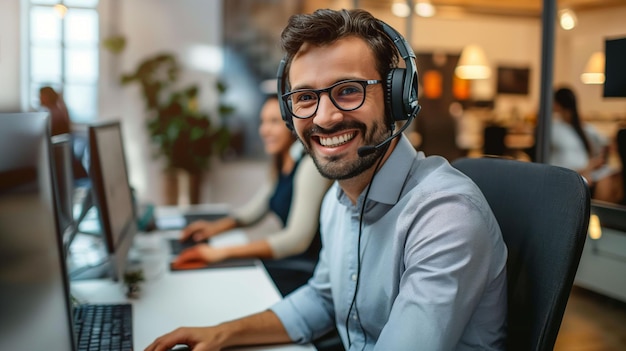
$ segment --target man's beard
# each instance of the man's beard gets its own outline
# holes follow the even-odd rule
[[[313,160],[317,168],[321,175],[329,179],[338,180],[343,180],[352,178],[371,168],[388,148],[380,148],[368,155],[360,157],[350,161],[344,160],[345,156],[341,157],[329,156],[319,156],[314,153],[310,140],[310,136],[316,133],[329,134],[336,133],[342,130],[351,129],[358,129],[363,137],[364,145],[377,145],[388,137],[390,129],[384,127],[384,123],[380,122],[375,123],[368,134],[366,135],[367,126],[359,121],[352,121],[339,124],[331,129],[326,130],[316,125],[309,129],[303,131],[303,138],[298,137]]]

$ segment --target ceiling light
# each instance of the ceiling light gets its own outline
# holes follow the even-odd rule
[[[423,17],[431,17],[435,15],[436,11],[435,7],[432,4],[429,0],[426,0],[422,1],[418,1],[415,5],[414,10],[417,15]]]
[[[59,4],[54,5],[54,10],[61,19],[63,19],[65,16],[68,10],[68,8],[64,5],[59,3]]]
[[[394,1],[394,2],[391,7],[391,11],[395,16],[400,17],[407,17],[411,15],[411,9],[408,4],[404,1]]]
[[[577,24],[577,17],[574,11],[568,8],[559,11],[559,22],[562,29],[566,30],[570,30],[574,28]]]
[[[465,46],[462,52],[456,68],[455,69],[455,74],[462,79],[485,79],[489,78],[491,74],[491,70],[485,54],[483,50],[480,46],[473,44]]]
[[[590,57],[581,76],[581,81],[585,84],[603,84],[605,80],[605,56],[604,52],[595,52]]]

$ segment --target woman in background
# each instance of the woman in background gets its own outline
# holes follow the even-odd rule
[[[68,111],[62,96],[55,91],[51,86],[45,86],[40,89],[40,105],[49,111],[51,123],[51,134],[56,135],[70,133],[71,131],[71,123]]]
[[[587,181],[593,197],[597,182],[612,174],[611,168],[606,165],[606,158],[608,150],[608,140],[598,132],[593,126],[582,121],[579,114],[575,93],[570,88],[561,88],[556,90],[554,94],[552,127],[551,134],[551,147],[549,163],[574,170],[583,176]]]
[[[320,175],[310,157],[304,153],[303,148],[294,135],[286,126],[281,117],[278,98],[272,95],[265,102],[261,111],[259,132],[264,144],[265,152],[273,157],[273,165],[270,178],[249,202],[230,216],[214,221],[196,221],[184,228],[181,234],[181,241],[190,238],[196,241],[206,239],[235,228],[252,226],[271,213],[279,216],[283,227],[279,232],[267,233],[264,239],[237,246],[215,247],[208,244],[199,244],[182,252],[172,264],[182,266],[187,263],[200,260],[210,264],[229,259],[242,258],[261,258],[281,293],[285,295],[306,282],[312,273],[312,269],[316,263],[321,245],[318,233],[319,211],[323,197],[331,182]],[[288,269],[296,266],[310,267],[302,271]]]

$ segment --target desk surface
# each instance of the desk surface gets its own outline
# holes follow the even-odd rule
[[[138,298],[130,299],[126,298],[123,284],[107,280],[87,280],[71,282],[72,295],[81,302],[94,303],[109,303],[130,302],[133,306],[133,333],[135,350],[142,350],[157,337],[182,326],[204,326],[213,325],[264,310],[281,299],[280,295],[260,261],[253,267],[223,268],[170,272],[168,266],[170,259],[165,240],[178,234],[173,232],[138,234],[136,256],[141,257],[146,279],[141,285],[141,290]],[[247,350],[315,350],[313,346],[281,345],[280,346],[247,348]],[[247,239],[242,231],[234,231],[222,237],[218,244],[225,245]]]

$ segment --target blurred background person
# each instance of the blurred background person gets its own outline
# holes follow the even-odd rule
[[[62,93],[59,93],[50,86],[42,86],[39,91],[40,104],[43,110],[45,110],[49,113],[51,126],[51,135],[70,134],[73,152],[72,168],[73,166],[73,173],[76,183],[75,185],[85,187],[89,183],[88,176],[88,141],[86,135],[81,135],[74,132],[72,128],[72,124],[68,109],[64,100]]]
[[[191,223],[182,231],[180,239],[184,241],[190,238],[196,241],[205,239],[235,228],[250,227],[272,213],[279,217],[283,228],[276,232],[265,234],[263,239],[249,242],[243,245],[224,247],[215,247],[208,244],[199,244],[182,252],[172,264],[182,266],[187,263],[201,260],[207,263],[214,263],[229,259],[244,258],[261,258],[281,293],[285,295],[305,283],[311,277],[321,246],[319,235],[319,212],[322,199],[331,182],[320,175],[313,162],[282,119],[277,96],[271,95],[264,103],[260,113],[260,122],[259,133],[263,142],[265,151],[273,160],[268,181],[256,193],[245,206],[236,210],[233,215],[214,221],[199,220]]]
[[[71,121],[67,107],[61,94],[57,93],[51,86],[45,86],[40,88],[39,94],[40,94],[40,105],[49,112],[51,123],[51,131],[52,135],[57,135],[71,132]]]
[[[562,87],[554,91],[552,128],[551,129],[551,145],[549,163],[555,165],[575,170],[587,180],[593,198],[608,200],[606,192],[598,189],[605,189],[609,186],[600,186],[601,182],[610,181],[610,176],[616,172],[607,163],[609,148],[609,139],[597,131],[591,124],[583,122],[579,114],[576,95],[572,89],[566,87]]]

